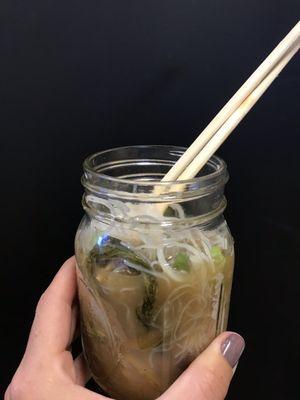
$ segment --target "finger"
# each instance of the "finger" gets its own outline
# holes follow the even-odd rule
[[[72,343],[74,341],[79,337],[80,333],[79,318],[78,319],[79,311],[79,306],[77,301],[75,300],[72,305],[71,314],[71,321],[70,334],[69,341],[68,345],[70,346]]]
[[[83,387],[72,385],[74,386],[70,387],[67,394],[65,393],[61,399],[57,399],[57,398],[54,400],[114,400],[100,394],[98,394],[87,389]]]
[[[233,375],[233,371],[244,349],[245,344],[243,338],[239,335],[231,332],[227,332],[222,334],[212,342],[210,346],[199,356],[177,380],[160,398],[162,400],[180,400],[184,398],[186,400],[224,400],[231,380]]]
[[[4,396],[4,400],[11,400],[10,393],[10,385],[9,385],[5,392]]]
[[[76,376],[75,380],[78,385],[85,386],[88,381],[90,380],[91,376],[90,372],[87,365],[87,364],[84,356],[82,352],[74,361],[75,372]]]
[[[75,258],[73,257],[65,262],[54,278],[52,282],[42,296],[38,304],[34,321],[32,327],[25,355],[29,354],[33,357],[42,356],[44,359],[46,355],[56,354],[65,350],[70,343],[73,335],[76,324],[74,320],[76,317],[76,310],[72,309],[72,305],[76,292]]]
[[[78,315],[79,315],[79,308],[78,304],[75,300],[72,305],[71,314],[71,319],[70,336],[68,344],[66,347],[66,350],[72,352],[73,345],[80,335],[80,327]]]

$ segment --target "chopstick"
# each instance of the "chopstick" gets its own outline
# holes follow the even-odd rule
[[[279,73],[282,70],[299,48],[300,26],[300,21],[295,26],[260,65],[241,87],[219,112],[163,178],[162,181],[173,181],[179,179],[190,179],[194,177],[204,165],[202,159],[207,161],[207,154],[212,154],[223,142],[269,86]],[[209,146],[208,143],[217,132],[217,135]],[[207,144],[208,146],[203,155],[200,154]],[[191,162],[194,166],[188,167]]]
[[[240,122],[251,109],[280,73],[299,49],[299,46],[294,48],[282,58],[279,62],[265,78],[232,114],[222,126],[206,144],[194,159],[181,174],[178,178],[178,180],[184,180],[191,179],[196,176],[201,169]]]

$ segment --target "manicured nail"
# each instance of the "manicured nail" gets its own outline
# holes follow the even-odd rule
[[[221,352],[224,357],[230,365],[233,369],[234,368],[239,360],[239,359],[242,354],[245,347],[245,343],[243,338],[239,335],[234,333],[230,333],[226,338],[221,345]]]

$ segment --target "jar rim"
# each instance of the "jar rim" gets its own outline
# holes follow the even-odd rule
[[[98,210],[100,203],[107,208],[115,207],[125,202],[134,203],[134,205],[159,203],[164,206],[175,204],[187,205],[193,214],[198,207],[201,220],[210,219],[213,215],[222,213],[227,203],[223,195],[224,187],[228,179],[227,164],[220,158],[213,155],[198,176],[188,180],[161,182],[162,177],[170,169],[186,150],[185,147],[161,145],[141,145],[114,148],[95,153],[86,158],[83,165],[84,171],[82,178],[82,183],[85,188],[85,194],[83,198],[83,205],[86,210],[90,209]],[[148,214],[149,210],[142,208],[143,213]],[[204,202],[197,202],[202,198]],[[106,202],[111,201],[109,207]],[[196,220],[200,218],[197,213]],[[207,201],[212,202],[208,205]]]
[[[227,166],[224,160],[218,156],[214,155],[212,156],[206,165],[209,163],[215,166],[215,171],[205,175],[197,176],[191,179],[182,180],[162,181],[159,179],[144,180],[138,179],[131,179],[115,177],[98,171],[93,164],[96,158],[106,155],[113,152],[130,150],[131,149],[143,150],[153,148],[165,150],[171,149],[175,151],[183,153],[188,149],[182,146],[164,145],[134,145],[130,146],[122,146],[108,149],[94,153],[85,158],[83,165],[84,171],[103,180],[110,181],[117,184],[136,185],[148,186],[153,187],[153,186],[168,187],[175,184],[182,184],[187,185],[200,184],[205,187],[205,183],[220,178],[224,175],[224,184],[227,180]]]

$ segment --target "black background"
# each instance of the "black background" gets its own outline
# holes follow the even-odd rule
[[[167,144],[188,145],[242,83],[298,20],[300,7],[297,0],[201,0],[121,0],[26,0],[2,1],[0,7],[0,29],[1,51],[0,64],[1,206],[1,332],[5,334],[1,344],[1,384],[7,385],[22,356],[37,300],[62,262],[73,253],[73,237],[82,215],[80,178],[82,160],[90,153],[114,146],[134,144]],[[236,267],[229,328],[242,333],[248,343],[227,399],[300,399],[299,363],[300,231],[299,208],[300,183],[299,150],[299,61],[296,57],[218,152],[228,163],[231,179],[227,187],[228,206],[226,216],[236,241]]]

